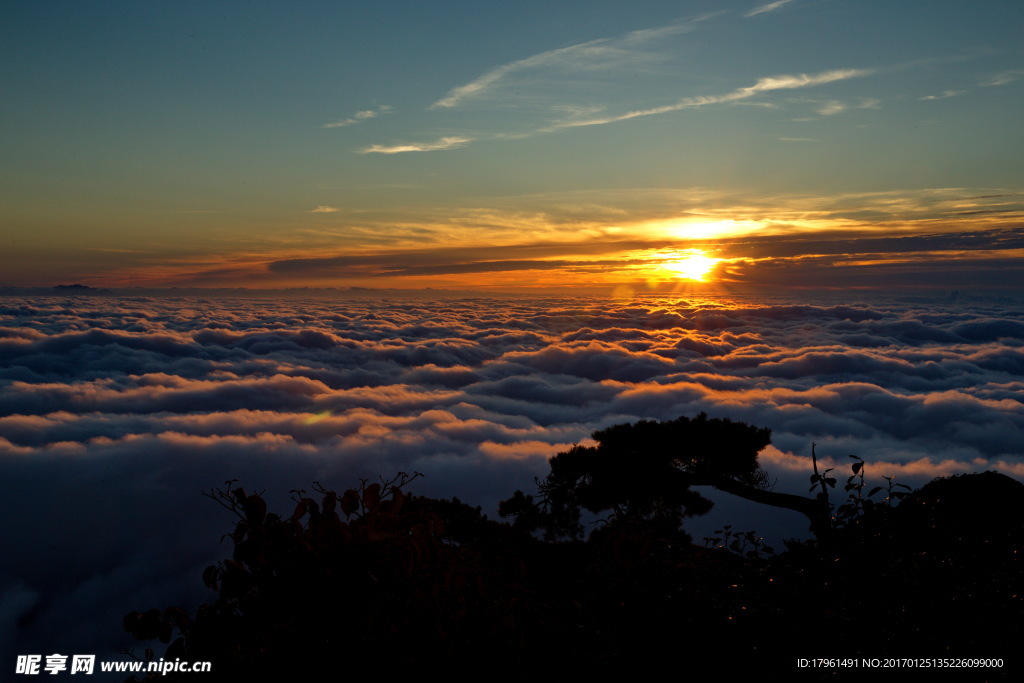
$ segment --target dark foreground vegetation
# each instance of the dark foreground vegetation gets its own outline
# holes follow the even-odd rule
[[[450,680],[551,680],[559,674],[652,676],[667,665],[675,678],[696,670],[757,676],[764,680],[825,680],[846,675],[833,669],[797,669],[798,658],[1003,658],[1005,668],[948,672],[960,680],[1001,680],[1011,676],[1024,631],[1024,484],[993,472],[938,479],[913,492],[891,480],[876,488],[868,485],[862,460],[853,457],[850,477],[814,470],[809,498],[773,493],[756,455],[768,443],[769,431],[701,415],[693,419],[620,425],[594,434],[598,446],[573,448],[551,459],[551,472],[532,495],[517,491],[500,509],[507,522],[493,521],[460,501],[416,497],[407,490],[417,474],[337,492],[316,485],[312,495],[296,491],[293,512],[269,513],[262,498],[232,485],[209,494],[236,515],[233,556],[202,576],[218,598],[191,615],[178,608],[130,613],[123,624],[136,639],[168,642],[164,660],[213,661],[213,673],[152,676],[164,680],[335,680],[357,675],[442,674]],[[703,484],[806,514],[816,538],[774,551],[753,534],[727,528],[698,544],[683,530],[684,517],[706,513],[712,504],[691,488]],[[604,520],[584,534],[584,510]],[[859,678],[875,675],[861,668],[845,672]],[[904,671],[914,679],[929,673]]]

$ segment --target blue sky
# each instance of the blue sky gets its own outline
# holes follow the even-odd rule
[[[719,260],[712,281],[790,285],[822,249],[787,257],[788,277],[767,276],[765,240],[888,236],[918,263],[935,259],[936,251],[906,251],[906,237],[970,233],[972,258],[990,261],[1002,282],[1018,276],[1024,136],[1018,118],[1024,104],[1024,8],[1017,2],[861,2],[791,0],[780,2],[339,3],[197,2],[8,3],[0,12],[0,54],[5,105],[0,113],[4,284],[45,285],[72,280],[95,285],[490,287],[587,283],[610,285],[677,278],[665,265],[696,249]],[[885,246],[865,256],[851,246],[847,262],[889,268]],[[986,270],[949,249],[938,259]],[[893,281],[914,282],[903,268]],[[473,257],[450,249],[474,247]]]

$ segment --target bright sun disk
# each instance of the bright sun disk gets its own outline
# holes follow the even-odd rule
[[[701,252],[694,251],[682,258],[666,262],[663,267],[676,273],[683,278],[698,281],[706,281],[708,276],[715,265],[720,260],[708,256]]]

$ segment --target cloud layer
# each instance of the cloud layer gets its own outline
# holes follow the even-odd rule
[[[492,511],[497,501],[546,472],[546,459],[604,426],[644,418],[666,419],[703,412],[772,428],[774,445],[761,456],[779,490],[805,493],[810,445],[840,468],[849,453],[868,460],[868,475],[918,483],[938,475],[994,468],[1021,477],[1024,428],[1024,307],[1018,298],[971,296],[800,301],[765,298],[541,298],[383,299],[353,296],[343,299],[0,298],[0,470],[8,546],[17,550],[0,559],[0,632],[21,650],[88,652],[127,644],[117,629],[125,611],[206,599],[197,579],[203,567],[229,551],[219,540],[232,521],[200,493],[237,477],[246,488],[265,489],[276,507],[287,505],[287,491],[319,481],[335,489],[402,470],[425,472],[416,492],[459,497]],[[719,514],[741,514],[742,507],[721,501]],[[800,520],[781,520],[787,532],[800,533]],[[762,522],[730,518],[730,522],[757,528]]]

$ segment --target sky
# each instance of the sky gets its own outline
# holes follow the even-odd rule
[[[95,287],[344,287],[500,290],[587,287],[632,291],[790,289],[1021,287],[1024,249],[1024,129],[1018,119],[1024,107],[1024,8],[1017,0],[777,1],[502,2],[63,2],[47,1],[0,6],[0,222],[0,286],[40,286],[79,283]]]
[[[461,498],[490,512],[517,487],[529,491],[551,456],[616,423],[707,414],[771,428],[774,441],[759,457],[777,490],[806,496],[812,446],[842,480],[854,454],[864,458],[870,487],[889,475],[916,487],[934,477],[992,469],[1023,480],[1024,289],[1024,6],[1017,0],[536,1],[156,2],[0,2],[0,517],[11,553],[0,553],[0,660],[13,652],[109,652],[129,644],[119,625],[126,611],[210,600],[199,578],[206,565],[226,557],[230,516],[200,494],[231,479],[266,494],[273,510],[289,509],[288,491],[320,482],[340,490],[366,479],[420,470],[413,493]],[[719,496],[712,515],[686,524],[696,538],[724,523],[779,538],[807,534],[806,519]],[[111,292],[25,290],[79,283]]]

